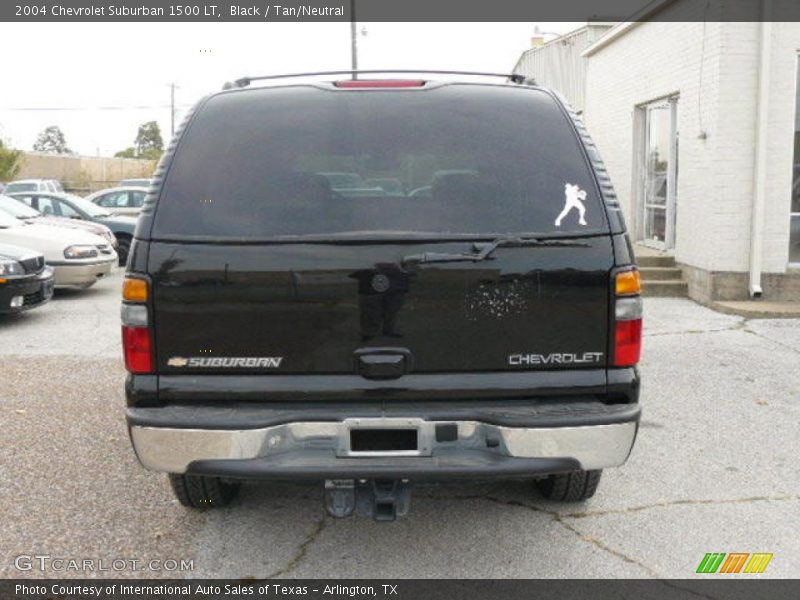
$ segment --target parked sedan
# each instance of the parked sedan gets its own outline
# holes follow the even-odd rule
[[[96,192],[84,198],[106,209],[115,214],[137,216],[141,211],[147,191],[146,188],[135,186],[126,186],[106,189]]]
[[[47,264],[54,268],[55,286],[65,286],[87,288],[111,272],[118,259],[117,254],[105,239],[85,231],[24,223],[4,212],[0,212],[0,243],[22,246],[36,251],[42,254]]]
[[[33,193],[21,193],[9,194],[38,210],[45,215],[52,215],[76,219],[81,219],[105,225],[112,231],[118,242],[117,252],[121,266],[126,262],[136,223],[136,219],[132,217],[123,215],[113,215],[107,210],[83,198],[69,194],[60,194],[40,192]]]
[[[46,216],[18,199],[0,194],[0,211],[4,211],[18,219],[30,223],[80,229],[105,238],[116,250],[117,241],[114,235],[108,227],[102,224],[84,220],[53,216]]]
[[[4,244],[0,244],[0,314],[14,313],[35,308],[44,304],[52,298],[54,285],[54,271],[52,267],[46,265],[44,257],[41,253],[19,246]]]
[[[125,179],[119,182],[119,187],[134,187],[149,188],[151,184],[151,180],[146,178],[133,178],[131,179]]]

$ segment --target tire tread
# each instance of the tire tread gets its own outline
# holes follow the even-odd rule
[[[226,506],[235,498],[240,484],[227,482],[215,477],[177,474],[170,474],[169,479],[174,495],[183,506],[199,509],[208,509]]]
[[[603,470],[593,470],[587,471],[579,470],[571,472],[551,475],[538,483],[539,490],[546,499],[563,502],[576,502],[585,500],[592,497],[596,492]]]

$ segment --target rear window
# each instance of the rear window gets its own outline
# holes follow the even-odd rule
[[[37,184],[33,183],[12,183],[7,185],[5,190],[7,193],[18,192],[37,191]]]
[[[608,231],[596,185],[570,122],[549,94],[535,90],[472,85],[446,85],[435,89],[407,91],[331,91],[309,86],[250,90],[213,96],[197,112],[181,140],[158,201],[153,232],[154,238],[177,236],[252,239],[299,235],[354,234],[586,234]]]

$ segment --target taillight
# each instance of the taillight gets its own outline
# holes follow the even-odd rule
[[[126,368],[129,372],[137,374],[149,373],[153,373],[152,346],[150,332],[148,328],[144,327],[132,327],[123,325],[122,331],[124,354]]]
[[[641,294],[641,282],[639,270],[627,270],[629,271],[618,272],[615,278],[615,292],[617,296]]]
[[[149,296],[148,282],[143,279],[128,277],[123,284],[123,302],[121,310],[123,350],[126,368],[129,372],[137,374],[150,373],[154,372],[153,347],[151,333],[149,327],[149,316],[146,302]]]
[[[125,278],[123,282],[123,301],[128,302],[146,302],[148,299],[148,286],[146,280],[137,278]]]
[[[635,365],[640,360],[641,344],[642,320],[640,319],[629,321],[618,321],[616,325],[615,334],[615,357],[614,364],[618,367],[622,367]]]
[[[424,86],[425,81],[421,80],[343,80],[334,82],[334,86],[341,88],[401,88],[420,87]]]
[[[625,367],[637,364],[640,358],[642,337],[642,312],[641,285],[639,272],[634,269],[617,273],[615,277],[615,324],[614,347],[614,367]]]

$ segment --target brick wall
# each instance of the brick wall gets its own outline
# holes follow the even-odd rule
[[[635,188],[634,143],[639,131],[634,131],[635,106],[677,93],[679,144],[675,260],[708,271],[748,272],[750,247],[751,207],[755,177],[755,153],[760,27],[758,22],[642,22],[588,58],[585,121],[605,159],[633,231],[640,236],[642,219],[633,205]],[[797,53],[800,48],[800,23],[774,23],[773,28],[770,99],[768,124],[768,191],[765,211],[764,272],[785,272],[788,259],[789,214],[795,115]],[[670,11],[683,11],[687,18],[699,18],[705,6],[707,19],[723,8],[722,0],[712,0],[708,4],[686,0],[670,6]]]
[[[37,153],[26,153],[23,159],[21,169],[15,179],[40,178],[55,179],[61,182],[64,188],[86,193],[114,185],[122,179],[131,178],[149,178],[155,169],[156,161],[149,160],[103,157],[89,157],[74,155],[53,155]]]

